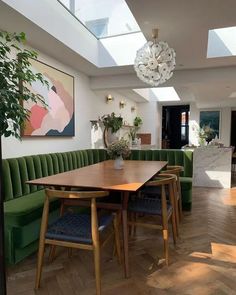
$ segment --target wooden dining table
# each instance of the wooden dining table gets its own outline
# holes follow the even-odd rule
[[[114,169],[114,160],[108,160],[77,169],[29,181],[26,183],[33,185],[42,185],[46,187],[53,187],[57,189],[63,189],[68,190],[72,188],[81,188],[98,189],[112,191],[117,191],[121,193],[121,202],[117,203],[98,203],[96,207],[112,210],[120,210],[122,218],[122,226],[123,244],[124,256],[125,276],[126,278],[130,277],[128,251],[128,234],[127,211],[129,195],[136,192],[148,181],[167,165],[167,162],[163,161],[152,161],[128,160],[124,161],[124,168],[119,170]]]

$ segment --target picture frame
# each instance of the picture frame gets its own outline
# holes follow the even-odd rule
[[[22,127],[21,135],[24,137],[33,137],[64,136],[71,137],[75,136],[75,122],[74,99],[74,77],[71,75],[39,60],[31,59],[31,70],[36,73],[41,73],[44,79],[48,81],[49,87],[42,85],[39,81],[26,86],[33,92],[41,94],[44,99],[47,106],[46,108],[42,105],[31,101],[27,102],[23,102],[23,106],[30,111],[29,120],[25,121],[24,129]]]
[[[213,139],[217,136],[219,139],[221,135],[221,111],[217,109],[215,111],[214,109],[210,110],[209,109],[207,110],[200,110],[199,119],[199,124],[200,128],[204,128],[204,126],[208,126],[212,131],[210,135],[208,136],[208,140],[212,140]]]

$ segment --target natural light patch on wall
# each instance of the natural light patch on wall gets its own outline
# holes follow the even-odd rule
[[[156,88],[151,88],[152,93],[153,93],[156,98],[156,100],[161,102],[174,101],[180,101],[180,98],[177,93],[174,87],[160,87]]]
[[[146,43],[146,40],[144,36],[141,32],[137,33],[129,34],[119,36],[101,39],[99,41],[104,48],[107,52],[112,60],[113,60],[113,64],[108,65],[110,66],[114,66],[115,65],[120,66],[129,65],[133,65],[136,55],[137,50]],[[99,58],[101,64],[104,64],[102,58],[104,57],[100,56]]]
[[[101,38],[141,31],[136,21],[125,0],[57,0],[64,6],[81,22],[82,22],[87,29],[99,39]]]
[[[142,97],[147,101],[151,100],[150,99],[150,89],[148,88],[139,88],[137,89],[133,89],[133,91]]]
[[[208,39],[207,58],[223,57],[228,56],[235,56],[236,54],[236,41],[235,43],[236,37],[236,28],[235,26],[233,27],[221,28],[217,29],[209,30],[208,35]]]
[[[150,101],[169,102],[180,101],[180,98],[177,93],[174,87],[159,87],[157,88],[145,88],[133,89],[133,91],[134,91],[145,98],[146,100]]]

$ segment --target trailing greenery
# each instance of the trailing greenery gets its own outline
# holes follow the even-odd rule
[[[113,112],[110,114],[102,116],[101,120],[105,127],[105,128],[109,129],[110,128],[112,133],[116,133],[122,126],[123,122],[123,118],[120,116],[116,116],[114,112]]]
[[[34,73],[31,69],[30,59],[37,59],[37,54],[35,51],[26,49],[21,46],[25,43],[26,39],[25,33],[9,33],[4,31],[0,31],[0,136],[8,137],[12,135],[17,138],[20,138],[20,131],[24,126],[24,122],[29,118],[30,112],[24,107],[23,103],[28,101],[39,102],[46,108],[46,105],[42,96],[31,92],[30,87],[33,82],[39,81],[43,84],[48,86],[48,82],[43,77],[41,73]]]
[[[141,118],[137,116],[136,116],[133,122],[134,126],[135,127],[131,127],[129,133],[129,135],[133,142],[135,140],[137,136],[137,132],[140,128],[140,126],[141,126],[143,122]]]
[[[140,128],[140,127],[142,124],[143,123],[141,117],[137,116],[136,116],[134,120],[134,126]]]

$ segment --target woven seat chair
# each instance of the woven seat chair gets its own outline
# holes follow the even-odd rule
[[[176,237],[177,237],[175,216],[173,211],[174,201],[174,196],[173,185],[176,181],[176,175],[165,175],[148,182],[144,187],[151,188],[160,188],[161,192],[161,199],[155,197],[145,196],[136,196],[130,200],[128,206],[128,210],[131,214],[128,224],[132,227],[140,226],[149,228],[158,229],[162,231],[163,238],[164,242],[164,252],[166,264],[167,266],[169,262],[169,252],[168,247],[169,234],[168,223],[170,220],[172,224],[173,238],[174,244],[176,244]],[[139,220],[140,214],[145,215],[151,215],[159,217],[159,222],[152,224]],[[166,186],[170,187],[169,201],[167,201],[166,196]]]
[[[166,170],[161,171],[161,174],[172,174],[176,175],[177,178],[176,183],[176,188],[177,206],[177,210],[175,210],[176,218],[177,228],[179,228],[179,224],[183,217],[182,204],[182,197],[180,181],[180,176],[184,169],[182,166],[178,166],[177,165],[173,166],[168,166],[167,165]]]
[[[152,180],[169,177],[167,176],[170,175],[175,175],[176,177],[175,176],[176,181],[170,182],[167,187],[166,194],[167,200],[169,200],[169,197],[171,193],[172,190],[174,196],[173,200],[173,209],[176,221],[176,228],[177,236],[179,236],[179,225],[180,221],[179,212],[180,209],[182,213],[182,204],[178,203],[182,203],[181,192],[179,195],[179,191],[181,191],[180,186],[178,186],[179,178],[179,172],[180,168],[176,167],[175,170],[173,169],[164,170],[152,179]],[[161,199],[161,187],[159,186],[146,186],[140,191],[139,195],[144,198],[148,197],[153,198],[157,198]]]
[[[39,245],[38,258],[36,276],[35,289],[39,289],[40,284],[45,246],[45,245],[64,246],[64,247],[90,250],[94,252],[95,275],[96,285],[96,293],[97,295],[101,294],[101,283],[100,260],[100,249],[115,233],[116,251],[119,261],[121,261],[120,243],[119,236],[119,222],[116,214],[112,213],[99,217],[97,215],[96,198],[108,196],[108,192],[102,191],[87,191],[77,192],[52,190],[46,189],[46,194],[41,225]],[[49,200],[56,197],[65,200],[63,199],[78,200],[89,200],[91,203],[91,214],[67,212],[63,214],[55,221],[48,226]],[[115,230],[109,230],[111,224]]]

